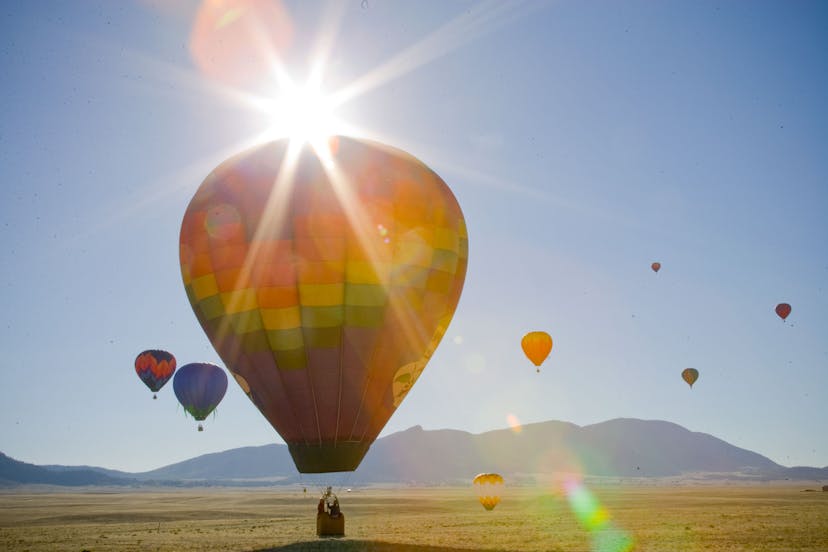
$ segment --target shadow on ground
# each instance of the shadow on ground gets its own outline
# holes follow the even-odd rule
[[[391,543],[378,541],[335,539],[322,539],[312,541],[293,543],[288,545],[258,550],[254,552],[276,552],[323,551],[342,551],[395,552],[506,552],[499,549],[478,549],[408,544]]]

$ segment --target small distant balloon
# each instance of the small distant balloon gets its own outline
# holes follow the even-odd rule
[[[698,370],[692,368],[688,368],[682,371],[682,377],[685,382],[692,388],[693,384],[698,380],[699,374]]]
[[[653,262],[651,265],[651,269],[655,272],[657,273],[660,269],[661,267],[661,263],[659,262]]]
[[[780,303],[775,308],[775,312],[784,322],[791,312],[792,308],[790,304],[786,303]]]
[[[534,331],[528,333],[522,338],[521,345],[524,352],[527,357],[531,361],[538,367],[536,372],[539,372],[539,368],[551,352],[553,345],[553,341],[551,337],[548,333],[541,331]]]
[[[500,502],[502,490],[504,482],[502,476],[496,473],[480,473],[473,480],[473,484],[479,500],[485,509],[491,511]]]
[[[176,372],[173,384],[175,394],[185,411],[192,415],[196,421],[203,421],[213,411],[223,398],[227,390],[228,380],[224,370],[215,364],[207,363],[191,363],[182,367]],[[203,432],[203,426],[199,423],[198,430]]]
[[[140,353],[136,358],[134,364],[137,375],[153,393],[153,399],[157,399],[156,393],[161,389],[172,376],[176,367],[176,361],[174,356],[169,352],[162,350],[147,350]]]

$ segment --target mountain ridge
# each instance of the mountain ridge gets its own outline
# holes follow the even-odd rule
[[[360,466],[348,479],[353,484],[442,484],[465,483],[477,472],[496,471],[517,481],[533,482],[563,472],[603,478],[717,478],[762,481],[778,479],[828,479],[828,467],[784,467],[755,452],[732,445],[710,434],[691,431],[673,422],[630,418],[616,418],[584,426],[553,420],[528,424],[514,428],[496,429],[477,434],[455,429],[426,430],[418,425],[380,438],[374,443]],[[90,466],[33,465],[18,461],[0,453],[0,485],[42,484],[71,486],[88,485],[170,486],[311,484],[330,476],[298,475],[284,443],[242,447],[202,455],[148,471],[131,473]]]

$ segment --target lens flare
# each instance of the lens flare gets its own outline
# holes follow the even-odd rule
[[[272,65],[288,51],[293,41],[293,25],[290,15],[280,1],[266,0],[204,0],[199,7],[194,20],[189,41],[189,50],[195,64],[204,74],[224,84],[234,86],[245,86],[270,77]]]
[[[519,434],[522,432],[522,426],[520,421],[515,414],[509,413],[506,418],[508,424],[510,428],[514,433]]]
[[[486,357],[481,353],[475,351],[464,356],[463,361],[466,371],[471,374],[478,375],[485,371],[486,367]]]
[[[292,82],[286,82],[280,95],[271,101],[265,103],[264,109],[267,113],[271,123],[269,133],[271,140],[286,137],[299,143],[311,143],[316,149],[330,137],[342,131],[341,124],[334,114],[334,106],[329,98],[315,85],[310,83],[300,86]]]
[[[592,544],[591,548],[593,552],[628,552],[632,550],[634,542],[631,536],[613,524],[606,508],[601,505],[599,500],[584,486],[580,478],[573,477],[566,480],[563,485],[569,505],[579,523],[589,532]]]

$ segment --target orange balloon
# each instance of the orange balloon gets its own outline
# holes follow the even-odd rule
[[[696,369],[692,368],[688,368],[682,371],[682,377],[687,384],[692,388],[693,385],[699,377],[699,373]]]
[[[446,331],[460,297],[467,266],[468,243],[464,218],[455,197],[444,181],[420,161],[395,148],[354,138],[333,138],[324,164],[310,146],[293,149],[288,140],[275,141],[238,154],[213,170],[194,195],[183,218],[180,239],[180,262],[185,288],[194,312],[212,344],[245,393],[286,442],[298,470],[304,474],[355,470],[370,446],[420,376]]]
[[[782,319],[785,320],[791,312],[792,308],[790,304],[785,303],[781,303],[776,306],[775,311],[778,316]]]
[[[548,333],[541,331],[534,331],[526,334],[522,339],[521,346],[526,356],[538,367],[543,363],[550,353],[553,346],[553,342],[551,337]]]
[[[660,269],[661,267],[661,263],[659,262],[653,262],[651,265],[652,270],[657,273]]]

